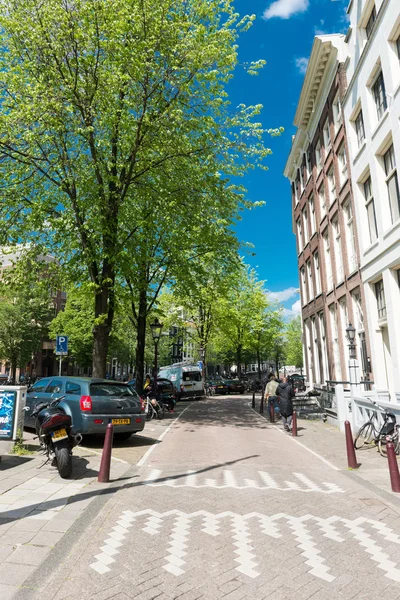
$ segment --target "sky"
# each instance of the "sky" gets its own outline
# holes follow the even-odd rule
[[[266,144],[274,153],[267,158],[268,171],[251,171],[242,181],[249,192],[248,196],[252,201],[264,200],[265,206],[244,213],[242,221],[236,226],[240,240],[254,244],[255,256],[245,256],[246,262],[256,269],[260,280],[266,280],[266,286],[274,300],[283,302],[287,319],[300,313],[299,288],[295,237],[292,228],[291,194],[289,181],[284,177],[283,172],[291,145],[291,137],[296,133],[293,120],[315,34],[345,33],[347,29],[346,11],[349,0],[235,0],[236,10],[241,14],[255,14],[257,18],[252,28],[239,37],[239,65],[228,90],[233,107],[243,103],[249,105],[262,104],[264,108],[260,119],[265,128],[285,127],[284,133],[278,138],[266,137]],[[241,64],[263,58],[267,63],[257,76],[249,76]]]

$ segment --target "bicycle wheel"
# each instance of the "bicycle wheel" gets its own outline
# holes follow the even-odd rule
[[[373,422],[369,421],[362,426],[359,430],[355,438],[354,443],[354,448],[358,450],[367,445],[369,446],[375,441],[374,432],[374,427]]]
[[[163,419],[165,415],[165,408],[163,403],[157,403],[156,410],[157,416],[159,420]]]
[[[389,440],[386,439],[386,436],[382,435],[378,441],[378,450],[382,457],[387,458],[387,443],[388,441],[392,442],[394,446],[395,454],[399,454],[400,446],[399,432],[397,428],[393,435],[388,436]]]

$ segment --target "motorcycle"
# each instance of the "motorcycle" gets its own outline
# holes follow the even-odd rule
[[[62,408],[58,406],[65,396],[63,396],[46,403],[38,403],[33,410],[32,415],[36,420],[36,431],[42,448],[48,459],[52,461],[52,466],[56,466],[61,477],[66,478],[70,477],[72,470],[72,449],[80,443],[82,439],[82,434],[72,434],[72,419]],[[29,411],[29,406],[24,408]]]

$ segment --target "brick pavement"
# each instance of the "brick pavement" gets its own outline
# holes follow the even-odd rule
[[[193,403],[149,457],[138,477],[103,507],[72,549],[54,569],[46,581],[26,582],[26,587],[15,598],[82,599],[193,600],[300,599],[362,599],[377,594],[393,600],[400,597],[400,509],[342,472],[334,464],[330,467],[253,412],[245,399],[228,398]]]

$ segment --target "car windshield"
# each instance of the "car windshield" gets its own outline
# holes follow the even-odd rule
[[[136,391],[132,387],[127,384],[110,383],[106,382],[100,383],[94,383],[90,384],[90,395],[93,396],[117,397],[128,396],[138,398]]]
[[[184,372],[183,375],[183,381],[201,381],[201,373],[199,372]]]

